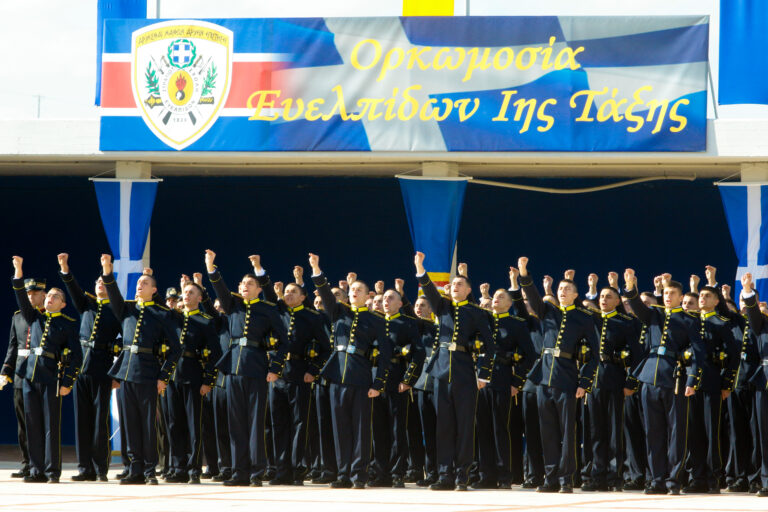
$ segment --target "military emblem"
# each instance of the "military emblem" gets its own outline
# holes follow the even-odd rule
[[[171,21],[150,25],[132,33],[132,88],[135,100],[144,121],[157,137],[174,149],[181,150],[193,143],[206,133],[217,119],[229,93],[231,79],[233,44],[233,34],[229,29],[210,23],[199,21]]]

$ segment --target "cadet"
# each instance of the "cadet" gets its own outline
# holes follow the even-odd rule
[[[436,443],[440,479],[429,487],[433,490],[466,490],[469,476],[469,468],[473,460],[475,433],[474,428],[478,389],[485,385],[476,375],[472,353],[475,349],[476,340],[485,346],[486,353],[496,353],[485,311],[466,300],[471,292],[471,284],[465,276],[455,276],[450,285],[451,299],[443,298],[427,274],[423,264],[425,255],[417,251],[414,261],[418,281],[439,322],[439,337],[433,346],[433,352],[425,370],[433,378],[438,429]],[[480,371],[480,379],[489,379],[488,371]]]
[[[583,397],[591,388],[597,364],[595,355],[578,370],[575,358],[582,346],[586,346],[593,354],[599,354],[599,345],[592,315],[588,310],[578,307],[574,303],[578,295],[575,282],[564,278],[559,284],[557,292],[559,306],[543,302],[527,270],[528,258],[522,257],[518,260],[520,282],[535,314],[541,319],[544,339],[540,362],[539,377],[537,399],[545,469],[545,483],[537,488],[537,492],[551,492],[572,493],[573,475],[576,470],[576,400]]]
[[[637,386],[637,381],[632,375],[628,375],[627,369],[638,363],[642,357],[642,349],[638,341],[640,329],[639,322],[624,313],[619,290],[609,286],[600,291],[598,302],[600,310],[593,313],[594,321],[600,333],[599,352],[596,356],[599,363],[588,409],[591,445],[583,448],[592,452],[592,467],[589,482],[581,486],[582,491],[594,491],[623,490],[624,458],[624,395],[630,395]],[[615,459],[615,466],[611,467],[609,462]]]
[[[634,270],[628,268],[625,272],[625,295],[629,299],[632,310],[647,328],[646,341],[648,352],[635,371],[636,378],[642,383],[641,396],[651,481],[646,483],[645,494],[680,494],[680,475],[684,468],[684,458],[687,441],[687,419],[689,399],[694,393],[704,355],[700,333],[700,321],[697,315],[684,312],[681,306],[683,292],[681,284],[671,280],[671,276],[665,274],[662,285],[664,306],[647,307],[638,295]],[[691,367],[683,394],[680,381],[686,377],[682,361],[684,351],[689,348],[693,351]]]
[[[33,307],[28,298],[23,281],[22,258],[14,255],[13,260],[14,271],[13,287],[22,316],[30,326],[29,346],[31,352],[15,372],[23,381],[25,421],[31,467],[29,475],[24,477],[24,482],[43,482],[58,483],[61,473],[61,449],[60,434],[61,398],[70,393],[82,361],[82,351],[77,340],[75,320],[60,312],[66,305],[64,292],[57,288],[51,288],[46,295],[43,313]]]
[[[217,377],[215,387],[213,391],[213,405],[214,423],[216,435],[216,442],[218,457],[217,465],[219,472],[211,477],[213,481],[222,482],[231,479],[232,473],[231,469],[232,459],[230,442],[226,384],[227,376],[221,371],[217,371]],[[228,350],[231,342],[228,319],[222,310],[218,298],[210,307],[210,299],[206,293],[205,309],[211,312],[214,318],[220,347],[222,353]]]
[[[203,288],[193,282],[187,282],[182,289],[183,313],[173,312],[181,349],[181,356],[173,374],[167,390],[169,413],[168,424],[171,470],[165,482],[199,484],[201,472],[202,398],[210,392],[216,381],[216,373],[215,364],[221,356],[221,350],[212,317],[200,311],[199,307],[203,296]]]
[[[216,253],[206,249],[205,262],[209,279],[215,290],[221,306],[228,318],[231,341],[230,346],[215,366],[227,375],[226,383],[232,459],[232,478],[223,482],[227,486],[261,486],[267,463],[266,455],[265,426],[267,399],[267,383],[275,382],[282,370],[287,351],[285,327],[274,303],[262,300],[258,297],[262,290],[254,274],[246,274],[238,285],[239,294],[230,292],[214,263]],[[270,335],[277,339],[275,357],[269,362],[267,353]]]
[[[23,391],[23,379],[15,377],[15,372],[30,354],[29,344],[31,331],[31,327],[24,318],[20,310],[13,314],[8,348],[0,376],[0,390],[9,382],[13,382],[13,396],[14,410],[17,422],[17,435],[22,458],[22,465],[18,471],[11,473],[11,478],[22,478],[30,474],[28,445],[26,434]],[[46,281],[41,279],[27,278],[23,282],[29,300],[33,307],[44,313],[43,305],[46,297],[45,291]]]
[[[72,477],[72,481],[107,481],[111,452],[109,442],[110,431],[108,422],[112,381],[108,373],[113,361],[116,345],[120,332],[120,324],[109,305],[106,288],[101,277],[96,280],[95,295],[83,291],[69,268],[68,254],[62,253],[57,256],[60,269],[60,275],[75,308],[81,316],[79,339],[83,353],[83,363],[74,386],[76,445],[78,464],[78,474]]]
[[[382,307],[385,314],[385,333],[392,347],[392,357],[384,393],[373,400],[373,452],[372,471],[375,479],[367,483],[369,487],[386,487],[403,488],[408,461],[407,426],[407,418],[409,395],[406,391],[416,383],[424,360],[413,358],[412,348],[419,343],[419,331],[417,319],[400,313],[403,303],[402,296],[398,291],[391,289],[382,294]]]
[[[269,485],[303,485],[304,473],[303,462],[307,440],[310,403],[313,383],[331,352],[328,332],[321,314],[308,307],[308,297],[303,287],[296,283],[289,283],[284,289],[283,299],[279,299],[269,278],[261,265],[260,257],[255,255],[250,257],[255,272],[267,300],[276,302],[287,333],[286,362],[279,379],[270,386],[269,393],[270,410],[273,432],[273,442],[276,465],[276,475]]]
[[[103,273],[102,279],[107,289],[111,307],[117,319],[122,322],[123,348],[108,374],[122,387],[123,405],[121,412],[124,416],[128,458],[130,463],[128,475],[120,480],[120,484],[157,484],[156,467],[158,462],[156,416],[158,394],[164,393],[181,353],[170,310],[154,302],[153,298],[157,291],[156,279],[149,275],[141,275],[136,286],[136,300],[124,300],[114,278],[112,259],[110,255],[105,254],[100,257]],[[164,361],[159,361],[164,352]]]
[[[329,391],[338,471],[337,480],[331,483],[332,488],[364,488],[366,484],[371,444],[371,399],[380,395],[385,389],[392,353],[391,343],[385,333],[384,321],[364,307],[370,289],[361,280],[350,283],[349,294],[350,306],[338,302],[319,266],[319,256],[310,253],[309,262],[313,272],[312,279],[322,300],[324,310],[333,324],[334,350],[320,375],[329,381]],[[379,352],[375,370],[372,363],[373,351],[377,342]]]
[[[492,312],[489,316],[492,328],[493,341],[497,351],[493,353],[485,352],[478,362],[478,367],[487,367],[492,378],[490,383],[479,391],[479,397],[477,413],[477,428],[485,434],[478,437],[480,480],[471,485],[477,489],[498,488],[510,489],[513,480],[512,464],[511,427],[509,421],[512,409],[512,398],[517,396],[525,381],[525,377],[535,359],[535,355],[529,330],[525,319],[509,313],[514,301],[510,290],[498,289],[491,299]],[[514,290],[519,290],[517,269],[510,269],[511,284]]]

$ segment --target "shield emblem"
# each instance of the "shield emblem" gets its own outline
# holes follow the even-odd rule
[[[150,25],[132,33],[132,64],[131,75],[133,95],[145,123],[159,139],[176,150],[181,150],[193,143],[206,133],[216,121],[226,101],[230,87],[232,69],[233,33],[224,27],[201,21],[169,21]]]

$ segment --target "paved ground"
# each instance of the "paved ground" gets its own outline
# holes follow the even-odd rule
[[[571,495],[545,495],[522,489],[488,491],[438,492],[421,489],[409,484],[406,489],[333,490],[325,486],[308,485],[300,487],[225,488],[219,484],[207,482],[200,485],[162,484],[155,486],[120,486],[116,480],[105,483],[75,483],[67,480],[76,472],[74,464],[65,463],[61,484],[26,484],[9,476],[16,463],[0,462],[0,510],[25,511],[66,512],[98,510],[102,512],[142,511],[185,512],[233,510],[254,511],[258,507],[269,507],[269,511],[344,512],[403,512],[412,510],[422,512],[489,512],[534,510],[538,512],[560,511],[566,509],[588,512],[696,512],[700,511],[727,512],[763,511],[768,509],[768,500],[745,494],[710,496],[646,496],[638,492],[612,493],[583,493],[577,490]],[[110,476],[119,470],[116,465]]]

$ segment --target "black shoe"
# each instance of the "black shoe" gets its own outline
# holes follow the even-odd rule
[[[33,475],[29,474],[31,475],[24,476],[23,481],[26,483],[45,483],[49,480],[48,479],[45,475],[41,474],[37,475]]]
[[[423,475],[423,471],[409,470],[403,479],[404,483],[415,483],[421,479]]]
[[[250,480],[249,485],[252,487],[262,487],[262,481],[260,478],[256,477],[251,477]]]
[[[495,489],[498,487],[497,482],[487,479],[480,479],[471,484],[470,488],[477,489]]]
[[[721,489],[718,487],[713,487],[708,490],[708,494],[713,495],[721,494]]]
[[[603,484],[595,482],[590,482],[582,484],[581,490],[587,492],[605,492],[610,490],[607,484]]]
[[[47,481],[52,484],[57,484],[60,482],[60,478],[57,476],[50,476]]]
[[[212,481],[217,482],[223,482],[232,478],[231,473],[220,473],[216,475],[213,475],[212,480]]]
[[[650,486],[645,488],[644,493],[644,494],[649,495],[663,495],[667,494],[667,489],[663,487],[659,486]]]
[[[189,484],[196,485],[201,484],[201,477],[198,475],[190,475],[188,481]]]
[[[143,475],[137,475],[135,476],[127,476],[120,479],[120,485],[145,485],[146,481]]]
[[[391,479],[382,478],[379,478],[372,480],[367,483],[367,486],[371,488],[378,487],[392,487],[393,483]]]
[[[96,474],[80,473],[71,477],[71,480],[76,482],[91,481],[96,481],[97,479]]]
[[[126,469],[119,473],[114,477],[118,480],[120,480],[129,476],[129,471]]]
[[[447,480],[443,480],[441,479],[434,483],[429,486],[429,490],[440,491],[445,491],[454,490],[455,486],[454,483]]]
[[[273,480],[276,476],[276,472],[275,470],[270,468],[270,469],[265,470],[265,471],[262,478],[260,479],[263,481],[268,481]]]
[[[565,494],[569,494],[573,493],[573,489],[571,485],[561,485],[560,488],[559,493]]]
[[[756,493],[758,497],[768,497],[768,488],[764,487],[762,487]]]
[[[624,483],[623,488],[624,491],[641,491],[645,489],[644,483],[640,480],[632,480]]]
[[[703,483],[692,483],[682,488],[682,492],[685,494],[701,494],[708,493],[709,489],[707,485]]]
[[[23,478],[30,475],[29,470],[25,470],[21,469],[17,471],[10,474],[11,478]]]
[[[293,481],[291,485],[296,486],[304,486],[304,480],[301,479],[297,479]]]
[[[560,489],[560,485],[558,484],[544,484],[537,487],[536,492],[545,493],[555,493],[559,491]]]
[[[229,478],[231,479],[224,480],[223,483],[224,486],[247,486],[251,485],[249,480],[241,479]]]
[[[286,478],[275,478],[269,481],[269,486],[288,485],[292,485],[294,480],[290,480]]]
[[[421,479],[416,482],[415,482],[418,487],[428,487],[437,481],[437,479],[435,478],[423,478],[425,479]]]
[[[151,477],[146,477],[146,481],[147,485],[158,485],[158,480],[156,476],[149,476]]]
[[[305,476],[305,480],[310,480],[310,481],[321,478],[322,476],[322,472],[318,470],[310,470]]]
[[[500,489],[511,489],[513,484],[510,482],[499,482],[498,487]]]
[[[353,484],[352,483],[349,479],[343,478],[342,479],[338,479],[330,483],[330,487],[332,488],[341,489],[347,489],[352,488]]]
[[[212,479],[215,473],[213,473],[209,470],[207,470],[201,474],[200,477],[202,479]]]
[[[743,482],[741,482],[737,484],[732,484],[727,487],[727,491],[735,493],[736,492],[748,492],[749,488],[748,484],[747,483],[742,481]]]
[[[108,482],[109,480],[107,474],[100,474],[97,476],[97,480],[101,482]]]
[[[405,488],[405,483],[402,479],[398,478],[394,478],[392,484],[392,488]]]
[[[367,484],[361,481],[355,481],[353,484],[353,488],[356,489],[365,489]]]
[[[458,491],[467,491],[467,485],[465,484],[457,484],[455,490]]]
[[[534,480],[526,480],[522,483],[521,487],[524,489],[533,489],[537,488],[540,484],[540,483]]]
[[[334,476],[330,475],[322,475],[319,477],[311,479],[311,483],[316,484],[329,484],[335,481],[336,480]]]
[[[679,495],[681,494],[681,490],[678,488],[669,488],[667,494],[672,495]]]
[[[752,482],[749,487],[749,491],[747,491],[751,494],[756,494],[761,489],[761,485],[757,482]]]

